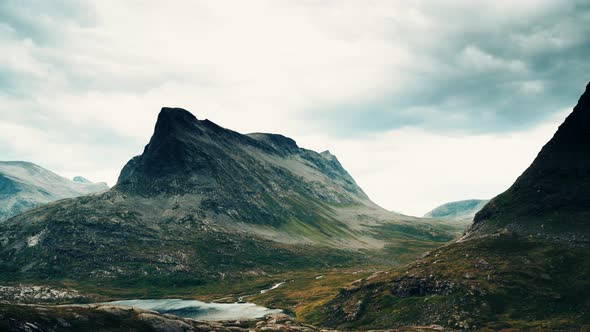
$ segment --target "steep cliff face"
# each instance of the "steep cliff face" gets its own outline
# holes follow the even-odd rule
[[[154,134],[142,155],[132,159],[123,169],[116,187],[116,191],[148,197],[156,197],[160,195],[194,195],[199,197],[200,211],[209,211],[243,222],[278,225],[294,218],[301,220],[318,217],[314,211],[323,209],[322,204],[362,204],[368,202],[368,198],[334,157],[327,158],[318,153],[298,147],[294,140],[280,135],[270,134],[259,134],[243,135],[221,127],[207,120],[200,121],[184,109],[164,108],[158,118]]]
[[[590,232],[590,83],[573,111],[559,128],[552,139],[545,145],[531,165],[507,191],[494,198],[475,216],[473,225],[467,230],[467,238],[481,236],[504,230],[522,234],[541,235],[549,237],[576,240],[588,240]]]
[[[53,280],[62,278],[81,279],[92,278],[135,285],[148,282],[195,285],[216,280],[258,275],[279,271],[367,262],[369,257],[388,263],[397,263],[454,238],[459,231],[456,227],[391,213],[372,203],[334,156],[328,152],[318,153],[298,147],[294,140],[277,134],[241,134],[221,127],[207,120],[200,120],[184,109],[164,108],[159,115],[153,136],[141,155],[133,158],[122,170],[117,184],[106,193],[53,203],[24,214],[0,224],[0,266],[2,278],[13,280],[40,278]]]
[[[61,199],[75,197],[96,192],[108,190],[108,186],[103,183],[98,183],[71,181],[39,166],[29,162],[17,161],[0,161],[0,220],[6,219],[34,208],[41,205]]]

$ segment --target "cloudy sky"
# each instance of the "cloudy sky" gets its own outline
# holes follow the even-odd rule
[[[375,202],[387,208],[418,216],[443,202],[471,198],[489,198],[505,190],[526,167],[575,104],[590,76],[590,3],[586,0],[451,1],[331,0],[207,1],[81,0],[1,0],[0,11],[0,160],[30,160],[65,176],[81,175],[113,185],[122,166],[133,156],[141,153],[151,134],[158,110],[163,106],[186,107],[200,119],[207,118],[223,126],[245,133],[254,131],[281,133],[294,138],[300,146],[320,151],[330,149]]]

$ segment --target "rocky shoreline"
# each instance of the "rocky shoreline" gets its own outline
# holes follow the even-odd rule
[[[101,331],[139,331],[172,332],[269,332],[277,331],[288,332],[292,331],[307,332],[338,332],[334,330],[318,328],[296,322],[294,318],[285,314],[273,314],[257,320],[211,321],[200,321],[167,314],[160,314],[154,311],[140,309],[133,307],[117,306],[101,304],[79,305],[17,305],[0,303],[0,331],[21,332],[80,331],[84,330]],[[439,326],[434,325],[419,327],[406,327],[379,331],[384,332],[404,331],[410,332],[452,331]]]

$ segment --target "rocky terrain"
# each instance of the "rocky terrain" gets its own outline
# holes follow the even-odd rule
[[[95,331],[99,332],[116,331],[192,332],[260,332],[264,331],[273,332],[337,332],[336,330],[322,329],[298,323],[290,316],[283,314],[274,314],[258,320],[226,321],[199,321],[166,314],[162,315],[156,312],[137,308],[102,305],[58,306],[20,305],[20,306],[0,304],[0,330],[10,332],[18,332],[27,331],[31,332],[68,331]],[[381,332],[419,332],[452,331],[438,326],[406,327],[396,329],[384,330]]]
[[[0,286],[0,298],[11,303],[27,303],[50,302],[85,300],[78,291],[72,289],[62,288],[55,288],[44,286],[14,285],[16,286]]]
[[[245,135],[223,128],[207,120],[200,120],[184,109],[164,108],[159,115],[152,138],[142,154],[130,160],[122,170],[117,185],[107,192],[48,204],[0,223],[0,281],[11,283],[26,281],[31,284],[63,281],[83,283],[97,291],[116,287],[130,289],[148,289],[159,294],[185,287],[195,287],[218,281],[262,276],[284,271],[371,263],[398,264],[455,238],[461,230],[453,225],[394,214],[383,209],[372,202],[332,154],[325,152],[319,153],[299,147],[294,140],[280,135],[260,133]]]
[[[104,183],[93,183],[81,177],[77,177],[72,181],[32,163],[20,161],[0,161],[0,221],[32,209],[38,206],[51,202],[66,198],[70,198],[107,190],[110,188]]]
[[[471,200],[465,200],[446,203],[435,208],[427,213],[422,217],[427,218],[434,218],[447,219],[459,221],[466,221],[470,223],[475,215],[482,207],[486,205],[489,200],[469,199]]]
[[[509,190],[493,199],[479,212],[463,238],[426,254],[420,259],[406,266],[380,272],[356,282],[345,288],[311,315],[310,321],[318,324],[343,328],[387,328],[399,326],[436,324],[454,328],[473,330],[585,330],[590,328],[590,246],[589,233],[590,166],[590,83],[579,102],[551,140],[542,150],[529,168],[520,176]]]

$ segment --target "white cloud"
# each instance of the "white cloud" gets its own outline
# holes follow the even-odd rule
[[[460,59],[465,69],[470,70],[495,71],[502,70],[517,72],[525,72],[527,69],[526,64],[521,61],[514,60],[510,61],[498,58],[481,50],[473,45],[468,45],[463,51],[460,56]]]
[[[12,124],[0,123],[0,141],[9,146],[3,146],[3,153],[7,153],[10,158],[5,159],[30,161],[68,178],[79,175],[83,175],[94,181],[107,181],[110,186],[114,184],[118,175],[117,169],[122,168],[121,157],[126,158],[128,151],[113,146],[109,147],[72,141],[61,141],[58,135],[29,127]]]
[[[417,128],[404,128],[374,135],[364,139],[335,139],[322,135],[302,137],[297,142],[321,150],[329,148],[374,201],[388,209],[412,215],[420,216],[439,205],[451,201],[475,198],[491,198],[507,189],[530,164],[542,147],[553,135],[570,110],[564,110],[547,122],[528,131],[507,134],[457,135],[443,135],[425,131]]]
[[[519,58],[582,45],[587,36],[569,20],[573,4],[556,1],[499,1],[480,3],[466,0],[438,2],[428,1],[195,1],[173,0],[164,2],[103,0],[79,5],[71,0],[60,3],[72,5],[73,10],[38,8],[40,20],[27,9],[18,22],[0,21],[0,69],[13,75],[0,80],[0,152],[14,159],[28,159],[67,175],[81,175],[113,184],[122,165],[146,145],[161,106],[176,106],[190,109],[199,119],[208,118],[221,125],[242,132],[262,131],[283,133],[296,139],[303,147],[332,150],[366,190],[368,194],[385,207],[416,214],[448,200],[474,197],[489,197],[502,190],[522,171],[556,124],[551,118],[548,127],[520,127],[521,132],[504,134],[468,134],[464,132],[493,132],[510,122],[541,123],[547,115],[510,117],[530,109],[536,111],[535,104],[519,103],[528,107],[496,113],[494,107],[507,105],[515,95],[551,97],[553,72],[535,72],[534,62]],[[456,136],[434,129],[454,126],[466,129]],[[360,105],[351,121],[347,121],[346,106]],[[501,96],[490,77],[508,87]],[[360,122],[373,124],[380,130],[366,131]],[[27,35],[22,22],[36,26]],[[373,106],[375,99],[385,104],[382,111]],[[543,22],[533,29],[522,22]],[[24,10],[19,4],[12,13]]]
[[[526,81],[521,84],[521,90],[526,93],[530,93],[535,94],[543,92],[544,88],[544,84],[543,81],[539,80],[533,80],[529,81]]]

